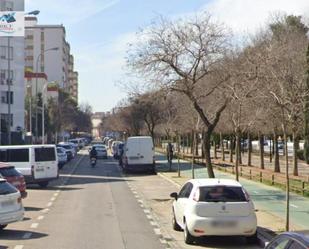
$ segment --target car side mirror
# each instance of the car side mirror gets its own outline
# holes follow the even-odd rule
[[[170,197],[174,198],[176,201],[178,198],[178,194],[175,192],[174,192],[170,194]]]

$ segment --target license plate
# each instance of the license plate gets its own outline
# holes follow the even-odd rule
[[[13,203],[16,202],[11,200],[9,201],[5,201],[1,203],[2,208],[3,207],[7,207],[15,204]]]
[[[213,221],[212,224],[213,227],[234,227],[236,226],[236,222],[234,221]]]

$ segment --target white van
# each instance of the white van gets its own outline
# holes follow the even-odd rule
[[[154,148],[152,138],[149,136],[139,136],[137,137],[129,137],[126,142],[124,150],[122,167],[124,171],[148,171],[155,172]]]
[[[56,147],[55,145],[24,145],[20,146],[0,146],[0,161],[12,163],[24,176],[27,183],[37,183],[42,187],[46,187],[49,181],[58,178],[58,161]]]

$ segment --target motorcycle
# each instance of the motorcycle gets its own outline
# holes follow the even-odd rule
[[[96,161],[97,159],[93,157],[94,158],[91,158],[90,162],[92,167],[95,167],[96,163]]]

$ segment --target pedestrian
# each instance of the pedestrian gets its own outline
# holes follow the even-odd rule
[[[168,142],[166,149],[167,154],[167,158],[169,165],[169,171],[171,171],[172,167],[172,162],[174,149],[172,143],[170,142]]]

